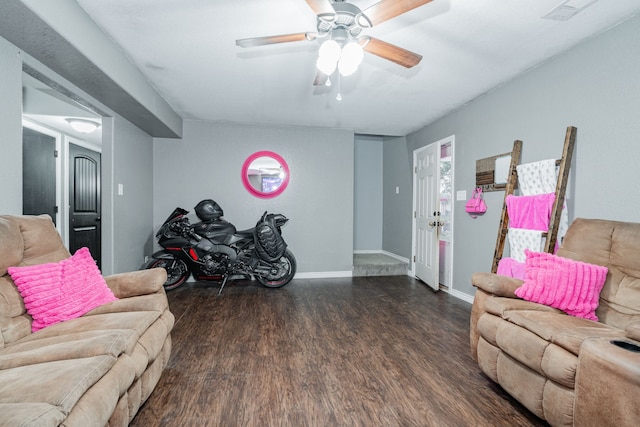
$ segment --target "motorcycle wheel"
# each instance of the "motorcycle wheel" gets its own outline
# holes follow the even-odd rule
[[[255,275],[256,280],[266,287],[273,288],[278,288],[284,286],[292,280],[295,274],[297,266],[296,260],[292,252],[287,249],[282,257],[276,262],[272,263],[273,269],[277,268],[277,272],[273,272],[269,275],[265,277]]]
[[[176,288],[182,285],[187,279],[189,277],[190,273],[186,264],[183,260],[177,259],[170,260],[164,259],[156,259],[149,263],[148,268],[164,268],[167,273],[167,280],[163,285],[165,290],[168,291]]]

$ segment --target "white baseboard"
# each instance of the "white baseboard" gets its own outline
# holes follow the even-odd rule
[[[296,273],[293,279],[306,279],[327,278],[337,278],[352,277],[352,271],[328,271],[326,272],[310,272]]]
[[[458,291],[454,289],[450,289],[446,291],[446,292],[455,297],[469,303],[469,304],[473,304],[474,300],[474,296],[469,295],[465,293]]]

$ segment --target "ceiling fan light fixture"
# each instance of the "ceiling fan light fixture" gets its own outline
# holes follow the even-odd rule
[[[335,70],[337,66],[337,62],[333,61],[329,61],[320,57],[319,57],[316,63],[316,66],[319,71],[327,75],[332,75]]]
[[[316,64],[317,68],[323,73],[330,76],[336,69],[338,60],[340,59],[341,53],[341,48],[338,42],[332,39],[328,39],[323,42],[320,47],[318,57]]]
[[[355,21],[360,27],[365,28],[371,28],[373,25],[369,18],[365,15],[361,13],[356,16]]]
[[[338,68],[340,72],[343,76],[347,76],[352,74],[356,71],[363,60],[364,56],[364,53],[362,48],[357,41],[351,41],[344,46],[342,50],[342,54],[338,64]]]
[[[93,132],[100,127],[100,123],[92,120],[76,118],[67,118],[66,120],[74,130],[78,132],[88,134]]]
[[[328,39],[323,42],[320,47],[319,52],[319,58],[325,59],[329,61],[337,62],[341,55],[341,48],[340,44],[336,41],[332,39]]]

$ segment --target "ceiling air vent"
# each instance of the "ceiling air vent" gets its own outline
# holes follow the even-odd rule
[[[597,1],[598,0],[565,0],[542,17],[544,19],[560,21],[566,21],[568,20]]]

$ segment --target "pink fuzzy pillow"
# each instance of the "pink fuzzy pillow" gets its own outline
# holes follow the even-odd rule
[[[9,267],[8,271],[15,283],[24,300],[27,311],[33,318],[32,332],[57,323],[79,317],[91,310],[101,305],[117,299],[108,287],[88,249],[85,247],[80,249],[71,257],[56,263],[50,263],[20,267]]]
[[[571,315],[591,320],[598,321],[595,311],[599,303],[599,296],[606,279],[608,269],[605,267],[573,260],[546,253],[534,252],[525,249],[526,258],[525,269],[525,283],[515,291],[516,295],[523,299],[560,309]]]

